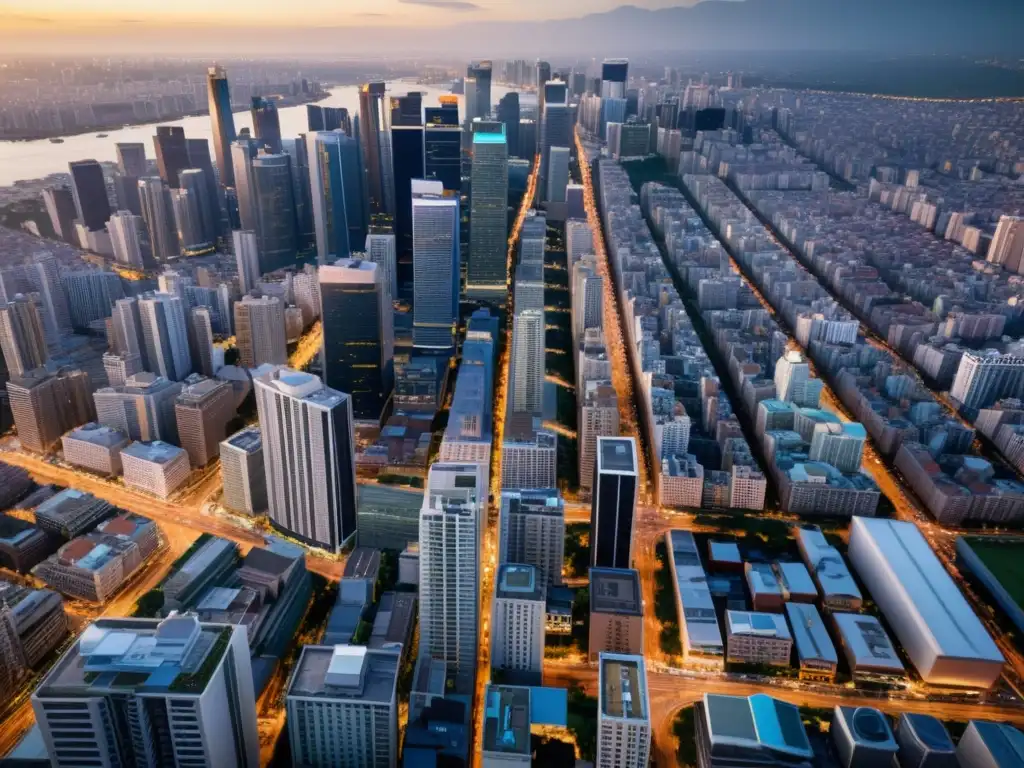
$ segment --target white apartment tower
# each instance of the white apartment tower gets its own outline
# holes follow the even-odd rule
[[[543,408],[543,388],[545,377],[545,320],[543,311],[527,310],[515,315],[513,323],[512,387],[511,410],[515,413],[541,414]]]
[[[596,763],[597,768],[646,768],[650,759],[651,731],[648,685],[644,656],[617,654],[602,652],[599,657],[598,733]]]
[[[546,590],[536,569],[532,565],[516,564],[503,564],[498,571],[492,610],[492,642],[491,663],[493,668],[533,674],[540,679],[544,653],[546,610]]]
[[[545,587],[562,584],[565,536],[565,519],[564,504],[557,489],[503,490],[499,523],[499,564],[515,563],[529,565],[536,569],[538,582]]]
[[[788,351],[776,364],[774,380],[776,389],[776,397],[780,400],[793,403],[801,407],[817,408],[823,384],[820,379],[812,378],[809,365],[800,352],[796,351]]]

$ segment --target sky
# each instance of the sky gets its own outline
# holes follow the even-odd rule
[[[467,21],[569,18],[610,10],[626,3],[651,9],[694,4],[697,0],[528,0],[287,0],[244,0],[228,3],[205,0],[29,0],[0,0],[0,30],[10,32],[14,30],[62,32],[93,27],[122,26],[127,34],[131,25],[206,25],[224,21],[237,26],[244,16],[246,26],[303,26],[315,21],[317,26],[372,26],[437,24],[441,25]]]

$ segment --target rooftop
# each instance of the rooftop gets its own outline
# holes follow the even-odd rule
[[[253,453],[259,450],[262,445],[262,439],[259,427],[248,427],[241,430],[228,438],[224,442],[233,447],[248,453]]]
[[[802,563],[792,562],[776,562],[775,567],[780,583],[789,595],[806,595],[817,596],[817,589],[807,569]]]
[[[532,754],[530,734],[531,724],[530,697],[531,689],[526,687],[499,685],[488,685],[485,694],[483,748],[484,752],[527,755]]]
[[[724,655],[724,645],[712,595],[693,535],[690,531],[672,530],[666,535],[672,570],[675,574],[677,598],[682,607],[681,617],[685,624],[687,640],[694,650],[718,656]]]
[[[813,604],[789,602],[785,607],[800,661],[815,660],[834,664],[838,664],[838,656],[822,618]]]
[[[106,447],[113,447],[128,442],[128,437],[116,429],[94,423],[88,423],[69,432],[66,436],[71,439],[83,441]]]
[[[598,437],[598,455],[599,471],[626,474],[635,474],[637,470],[636,442],[631,438],[612,438]]]
[[[621,655],[601,652],[599,661],[600,669],[599,675],[601,683],[599,701],[599,707],[604,716],[636,720],[648,720],[647,703],[647,685],[645,665],[642,656]]]
[[[752,595],[781,595],[781,587],[771,566],[766,563],[749,563],[745,565],[748,585]]]
[[[347,559],[342,578],[365,578],[376,579],[380,568],[381,554],[380,550],[367,547],[357,547],[351,553]]]
[[[726,622],[728,635],[751,635],[784,639],[793,639],[784,615],[772,613],[737,611],[726,611]]]
[[[387,703],[394,702],[399,665],[399,653],[391,650],[370,650],[362,646],[343,645],[329,646],[307,646],[303,649],[288,687],[288,696]]]
[[[512,564],[504,564],[499,567],[497,584],[496,597],[502,599],[509,599],[546,601],[546,594],[544,588],[538,581],[535,567],[530,565]]]
[[[590,568],[589,574],[590,586],[590,604],[591,612],[638,616],[642,616],[642,599],[639,572],[632,569]]]
[[[706,725],[713,743],[741,748],[756,749],[764,747],[796,757],[810,759],[814,756],[797,707],[763,694],[741,697],[705,693],[703,702]]]
[[[160,440],[147,443],[136,441],[123,449],[121,454],[158,464],[165,464],[187,454],[183,449]]]
[[[877,618],[868,614],[832,613],[832,620],[840,636],[843,647],[858,667],[868,667],[902,675],[904,671],[904,667],[891,641]]]

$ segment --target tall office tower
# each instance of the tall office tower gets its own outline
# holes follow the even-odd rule
[[[149,242],[145,235],[145,224],[143,218],[126,210],[120,210],[113,214],[107,223],[107,230],[110,236],[115,259],[120,264],[137,268],[143,268],[144,262],[144,242]]]
[[[207,193],[206,198],[210,207],[210,219],[214,227],[212,235],[214,239],[221,234],[224,227],[223,197],[217,180],[218,176],[213,164],[208,140],[204,138],[187,138],[186,143],[190,168],[197,169],[203,172]]]
[[[180,189],[187,191],[195,203],[199,216],[204,240],[212,244],[216,240],[220,225],[220,218],[219,207],[216,203],[216,198],[210,198],[210,186],[207,181],[206,171],[199,168],[189,168],[182,170],[179,174]]]
[[[261,433],[259,428],[251,426],[245,428],[224,440],[220,446],[221,470],[223,490],[223,502],[226,507],[232,510],[249,514],[259,514],[267,510],[266,481]]]
[[[570,219],[566,223],[566,244],[570,267],[584,255],[594,253],[594,245],[593,234],[587,221]]]
[[[396,239],[394,234],[371,234],[366,237],[364,248],[366,260],[374,262],[381,271],[383,282],[387,285],[393,301],[398,297],[397,268]]]
[[[545,199],[549,202],[564,203],[566,199],[566,189],[569,182],[569,171],[570,149],[566,147],[556,147],[551,148],[549,155],[549,162],[547,184]]]
[[[119,430],[133,440],[150,442],[157,440],[177,444],[179,439],[174,407],[176,398],[183,388],[181,383],[173,382],[149,372],[143,372],[127,377],[123,385],[99,388],[93,395],[97,421],[104,426]]]
[[[111,309],[115,302],[124,297],[122,280],[116,273],[97,270],[78,270],[64,273],[61,279],[62,286],[68,302],[72,326],[86,329],[96,322],[104,322],[111,314]]]
[[[141,357],[137,354],[119,354],[105,353],[102,359],[108,385],[112,387],[124,386],[127,379],[144,370]]]
[[[356,530],[356,499],[355,456],[351,397],[323,386],[319,377],[281,367],[254,380],[259,420],[263,443],[270,519],[274,526],[308,544],[337,553]]]
[[[526,413],[539,416],[543,410],[543,389],[545,377],[545,322],[544,311],[527,310],[515,314],[513,324],[513,351],[511,377],[512,391],[511,410],[515,413]]]
[[[178,126],[158,126],[154,138],[154,146],[159,176],[169,188],[179,188],[179,172],[191,166],[184,129]]]
[[[114,342],[113,346],[116,353],[120,355],[137,355],[142,361],[143,369],[148,368],[149,363],[144,338],[138,299],[134,297],[117,300],[111,310],[111,322]]]
[[[403,654],[402,650],[383,649],[369,650],[364,646],[343,644],[331,646],[304,645],[287,691],[286,703],[289,743],[294,764],[309,766],[358,766],[362,768],[396,768],[399,739],[397,685]]]
[[[536,568],[527,564],[510,563],[500,565],[497,573],[492,611],[491,633],[492,637],[491,664],[492,668],[525,674],[536,680],[540,680],[544,653],[546,612],[546,586]]]
[[[474,117],[477,113],[476,99],[478,94],[476,88],[476,79],[467,77],[463,79],[464,97],[463,126],[464,130],[463,137],[463,142],[467,141],[470,137],[471,128],[474,121]]]
[[[1009,271],[1018,274],[1024,274],[1024,217],[1002,215],[999,220],[986,256],[988,262],[1000,265]]]
[[[30,371],[45,365],[49,357],[43,325],[36,303],[33,298],[18,294],[5,304],[0,304],[0,345],[7,368],[11,377],[21,377]]]
[[[219,455],[221,442],[227,437],[227,425],[235,416],[234,396],[231,382],[207,378],[194,383],[188,384],[181,390],[175,402],[175,415],[181,446],[188,454],[192,467],[203,467]]]
[[[591,563],[592,567],[629,568],[631,563],[634,521],[638,490],[638,459],[635,439],[622,437],[598,437],[597,442],[596,459],[593,489],[591,529],[590,539],[592,548]]]
[[[282,139],[280,122],[276,100],[253,96],[251,102],[251,114],[255,137],[262,147],[266,147],[270,153],[277,154],[282,151]]]
[[[360,129],[359,136],[363,152],[363,164],[365,169],[371,214],[386,214],[394,217],[396,210],[390,124],[390,111],[386,95],[384,82],[371,82],[361,86],[359,96],[360,101],[359,120]]]
[[[1019,398],[1024,392],[1024,358],[994,353],[968,353],[962,355],[950,392],[951,397],[968,408],[974,409],[987,408],[1003,398]]]
[[[602,63],[601,98],[626,98],[626,84],[628,80],[628,70],[629,62],[625,59],[607,59]]]
[[[249,293],[257,287],[262,275],[259,259],[258,243],[256,233],[250,230],[235,230],[232,234],[234,251],[240,287],[243,294]]]
[[[89,231],[98,231],[103,229],[111,213],[107,191],[102,168],[96,160],[82,160],[69,163],[69,168],[73,197],[78,219]]]
[[[572,265],[572,328],[574,341],[584,338],[588,329],[601,329],[603,325],[603,278],[584,260]]]
[[[118,168],[121,174],[131,177],[140,178],[148,175],[148,166],[145,153],[145,146],[142,142],[116,143],[116,148]]]
[[[544,259],[547,228],[546,216],[531,210],[524,220],[521,230],[519,252],[519,264],[533,263],[543,265]]]
[[[643,656],[602,652],[599,657],[598,726],[596,768],[647,768],[650,759],[652,730],[646,664]]]
[[[179,297],[157,292],[145,294],[138,299],[138,306],[143,341],[145,348],[144,358],[147,362],[149,370],[171,381],[180,381],[192,371],[188,344],[186,320],[183,300]]]
[[[195,256],[210,253],[214,250],[214,243],[208,239],[201,208],[201,200],[189,189],[171,189],[170,194],[180,252],[184,256]]]
[[[282,139],[282,151],[289,156],[296,215],[297,230],[299,249],[304,251],[315,243],[315,234],[310,196],[310,170],[306,134],[299,134],[298,138]]]
[[[127,210],[141,216],[141,205],[138,190],[138,178],[124,175],[119,172],[115,171],[113,177],[115,196],[115,209],[120,210]]]
[[[350,255],[354,246],[365,241],[369,218],[364,199],[362,159],[358,141],[340,131],[310,134],[307,138],[309,162],[310,195],[318,259],[318,263],[327,264]]]
[[[548,93],[545,99],[542,128],[541,153],[541,168],[538,180],[540,192],[546,191],[548,182],[550,159],[550,152],[552,147],[572,147],[572,116],[570,108],[565,101],[557,102],[551,100],[555,90],[552,83],[548,83],[546,89]]]
[[[235,182],[231,160],[230,148],[236,137],[227,75],[223,68],[216,66],[209,69],[207,78],[209,111],[212,127],[214,152],[222,186],[233,186]]]
[[[258,230],[258,218],[255,193],[255,182],[253,176],[253,161],[259,151],[255,140],[242,137],[231,143],[229,150],[229,158],[232,165],[232,172],[234,180],[234,189],[238,208],[239,228],[244,229]]]
[[[504,124],[506,140],[510,155],[520,156],[519,134],[520,112],[519,93],[510,90],[499,102],[497,110],[497,119]]]
[[[606,380],[585,381],[585,389],[580,399],[579,428],[579,474],[581,491],[588,492],[592,489],[599,437],[616,437],[619,433],[619,415],[617,394],[610,381]]]
[[[278,297],[246,295],[234,304],[234,316],[237,346],[239,350],[239,364],[246,368],[255,368],[262,364],[283,365],[287,360],[287,345],[284,316],[284,304]]]
[[[130,765],[145,768],[169,765],[227,765],[251,768],[259,766],[260,746],[248,640],[245,627],[202,623],[192,614],[160,620],[101,618],[92,624],[52,668],[32,695],[32,706],[51,764],[63,768],[91,765],[107,768]]]
[[[449,350],[454,346],[454,337],[458,316],[460,270],[459,201],[457,197],[445,196],[442,181],[414,180],[412,186],[414,257],[413,343],[420,349]]]
[[[283,154],[261,154],[252,160],[252,176],[254,184],[253,200],[257,218],[256,228],[261,272],[266,273],[294,265],[298,250],[297,222],[289,155]]]
[[[514,282],[514,308],[517,313],[527,310],[544,310],[544,294],[545,288],[544,283],[543,264],[535,263],[521,263],[516,267]]]
[[[184,300],[186,287],[194,286],[193,277],[182,274],[182,272],[172,269],[168,266],[158,276],[158,288],[160,292],[176,296]]]
[[[562,568],[564,556],[565,521],[564,503],[557,489],[535,489],[531,490],[508,490],[502,492],[499,526],[499,564],[518,563],[533,566],[537,572],[537,579],[542,588],[562,584]]]
[[[28,278],[35,292],[39,294],[44,328],[51,350],[59,350],[61,346],[61,338],[70,334],[72,330],[71,316],[66,297],[61,281],[59,267],[56,257],[51,252],[41,252],[34,255],[32,264],[28,271]]]
[[[471,690],[477,662],[477,645],[480,603],[479,555],[482,519],[486,514],[487,490],[483,476],[484,468],[479,464],[437,462],[430,467],[419,522],[420,559],[419,606],[420,632],[419,656],[442,659],[455,669],[466,690]]]
[[[343,130],[348,136],[353,136],[353,124],[347,108],[341,107],[324,107],[317,105],[307,105],[307,123],[309,132]]]
[[[167,187],[161,178],[156,177],[140,178],[138,185],[142,217],[147,229],[148,238],[154,259],[158,261],[166,261],[178,256],[177,234],[174,225],[174,218]]]
[[[477,117],[487,117],[491,112],[493,104],[491,99],[492,61],[474,61],[467,67],[467,77],[475,80],[475,112],[466,116],[470,121]]]
[[[354,417],[358,420],[379,421],[393,386],[394,331],[391,294],[382,272],[374,262],[343,259],[332,265],[321,266],[318,271],[323,323],[323,369],[326,386],[350,394]]]
[[[66,187],[48,187],[43,190],[43,199],[52,227],[59,238],[72,243],[76,241],[74,222],[78,215],[74,196],[71,190]]]
[[[45,453],[55,446],[65,432],[95,419],[96,414],[90,394],[88,375],[82,371],[63,369],[56,373],[50,373],[41,368],[7,381],[7,391],[20,445],[24,449]]]
[[[538,97],[538,121],[542,122],[545,115],[545,87],[547,82],[551,80],[551,67],[548,62],[538,60],[536,64],[536,86]],[[539,126],[537,133],[537,151],[542,152],[542,126]]]
[[[818,408],[823,383],[820,379],[812,378],[809,365],[800,352],[796,351],[788,351],[776,364],[774,379],[777,399],[787,402],[791,402],[801,407]]]
[[[425,114],[424,145],[425,149],[425,173],[427,179],[441,181],[445,190],[458,194],[461,189],[461,145],[462,129],[460,125],[457,102],[447,104],[443,102],[439,108],[426,107]]]
[[[188,328],[190,352],[194,370],[205,376],[212,377],[216,372],[215,367],[213,340],[213,327],[212,312],[210,308],[205,306],[191,308],[188,319]]]
[[[395,198],[394,231],[396,239],[398,275],[397,282],[410,295],[413,277],[412,252],[412,196],[411,187],[413,179],[422,179],[425,175],[425,157],[422,94],[418,92],[409,92],[406,96],[391,98],[391,134]]]
[[[508,148],[504,134],[476,133],[473,137],[473,152],[471,176],[470,254],[466,290],[468,296],[483,299],[496,304],[503,303],[508,291],[507,241],[508,237]]]

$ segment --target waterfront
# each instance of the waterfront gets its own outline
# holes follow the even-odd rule
[[[65,141],[56,144],[47,139],[28,141],[0,141],[0,186],[9,186],[20,180],[40,179],[54,173],[67,173],[69,162],[85,159],[116,161],[116,143],[141,142],[146,146],[147,157],[154,160],[153,139],[156,125],[182,126],[189,138],[212,138],[210,118],[206,114],[167,122],[157,122],[106,131],[103,139],[92,133],[62,137]],[[437,106],[439,97],[448,94],[447,90],[435,86],[421,85],[412,80],[399,80],[386,83],[390,95],[403,95],[408,91],[424,92],[423,106]],[[283,137],[294,137],[308,130],[306,104],[281,109],[279,113]],[[316,103],[321,106],[344,107],[353,115],[359,111],[358,85],[350,85],[330,89],[328,97]],[[253,129],[249,111],[234,114],[236,132],[246,128]],[[492,88],[492,102],[496,102],[511,89],[495,84]],[[458,97],[461,112],[464,108],[463,95]],[[535,97],[527,95],[525,101],[534,103]]]

